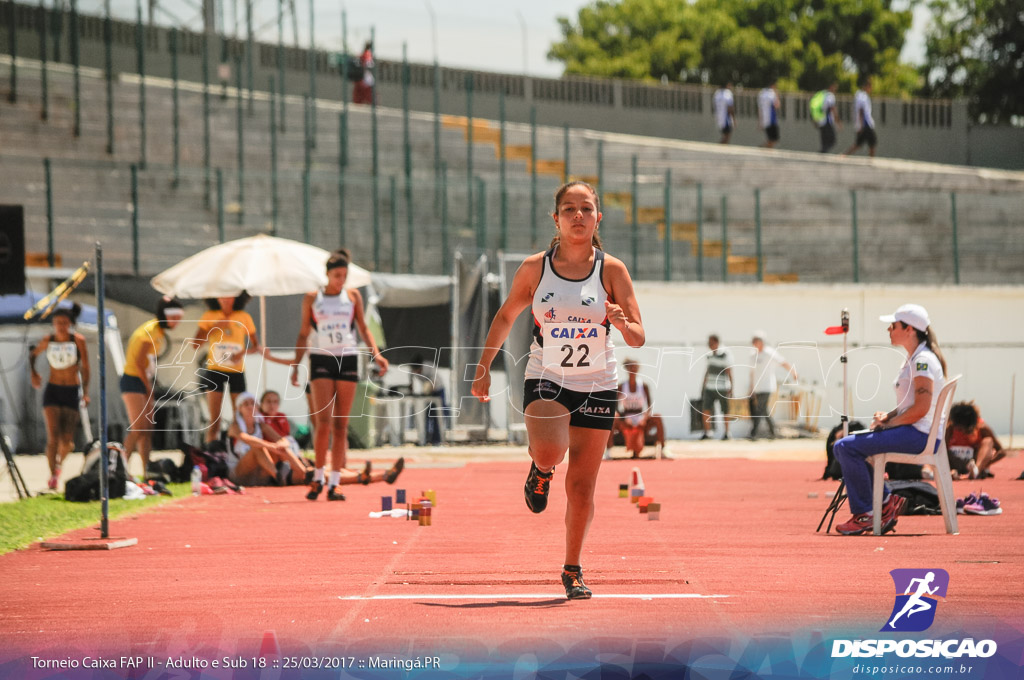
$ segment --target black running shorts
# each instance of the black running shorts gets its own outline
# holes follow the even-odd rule
[[[310,353],[310,362],[311,380],[326,379],[337,381],[358,382],[358,356],[353,354],[340,356]]]
[[[592,392],[579,392],[563,388],[550,380],[542,379],[526,379],[524,387],[524,396],[523,405],[524,411],[529,404],[537,400],[554,401],[564,406],[570,412],[570,426],[610,431],[618,402],[618,394],[616,390]]]
[[[69,408],[77,411],[79,407],[79,385],[58,385],[51,383],[47,383],[44,389],[43,396],[43,407],[49,407],[53,406]]]
[[[198,370],[198,375],[200,379],[200,390],[203,392],[222,391],[226,383],[228,385],[230,394],[238,394],[246,391],[246,381],[244,373],[238,372],[227,372],[211,369],[203,369]]]

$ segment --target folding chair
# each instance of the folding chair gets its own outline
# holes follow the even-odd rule
[[[956,503],[953,493],[951,476],[944,433],[939,427],[944,427],[950,411],[957,381],[963,376],[959,375],[947,381],[939,393],[927,442],[922,452],[917,454],[895,453],[878,454],[867,458],[873,466],[873,497],[872,502],[874,535],[880,535],[885,471],[887,463],[906,463],[914,465],[933,465],[936,471],[935,479],[938,495],[947,533],[958,534]],[[936,441],[940,442],[936,451]]]

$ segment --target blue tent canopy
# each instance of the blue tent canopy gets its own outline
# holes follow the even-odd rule
[[[51,318],[43,319],[36,317],[27,322],[23,317],[24,313],[45,296],[45,294],[33,292],[27,292],[23,295],[0,295],[0,324],[18,324],[49,323]],[[78,323],[96,326],[98,315],[95,306],[83,305],[81,314],[78,319]],[[116,323],[116,317],[109,309],[106,313],[108,328]],[[70,301],[64,300],[57,307],[70,309],[73,305]]]

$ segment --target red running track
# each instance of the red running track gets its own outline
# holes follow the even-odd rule
[[[0,634],[6,659],[28,654],[49,655],[106,651],[118,654],[167,654],[169,650],[254,652],[266,631],[272,631],[284,651],[304,652],[334,646],[383,650],[492,649],[503,645],[562,646],[600,638],[663,640],[847,631],[877,633],[894,603],[890,569],[940,567],[949,571],[951,588],[930,634],[997,629],[1020,636],[1024,595],[1024,483],[1002,477],[981,482],[954,482],[958,496],[982,488],[1003,501],[1004,514],[994,517],[960,516],[960,536],[946,536],[941,517],[902,517],[896,535],[849,537],[814,532],[835,483],[818,481],[821,463],[699,459],[605,463],[598,479],[596,517],[586,544],[583,566],[595,599],[568,603],[558,582],[563,552],[564,494],[557,471],[547,512],[533,516],[524,505],[522,490],[529,463],[471,463],[459,468],[407,468],[396,485],[346,486],[347,503],[308,502],[301,487],[250,489],[247,495],[190,498],[112,525],[112,535],[138,537],[138,546],[107,552],[48,552],[35,547],[0,557]],[[397,488],[436,490],[438,501],[431,528],[400,519],[367,517]],[[635,463],[642,470],[648,493],[662,504],[661,521],[649,521],[617,493]],[[96,535],[91,529],[71,536]]]

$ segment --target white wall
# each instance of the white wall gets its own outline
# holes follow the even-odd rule
[[[647,334],[647,345],[642,349],[617,348],[617,358],[636,357],[645,364],[642,373],[652,383],[657,410],[664,415],[670,438],[685,438],[689,431],[688,398],[698,396],[706,365],[704,359],[707,335],[716,332],[735,355],[736,396],[749,391],[750,337],[755,329],[766,330],[768,339],[798,370],[802,381],[824,386],[826,397],[820,424],[826,431],[839,422],[842,405],[842,336],[825,336],[824,328],[839,324],[842,308],[850,310],[849,357],[849,384],[852,395],[851,415],[865,420],[876,410],[890,410],[894,405],[892,383],[905,355],[888,344],[886,325],[877,318],[910,301],[927,307],[952,375],[963,374],[957,390],[956,400],[975,399],[985,419],[998,434],[1010,432],[1011,380],[1019,373],[1024,392],[1024,287],[924,287],[865,285],[744,285],[637,282],[635,286]],[[1024,432],[1020,406],[1013,424],[1018,432]]]

